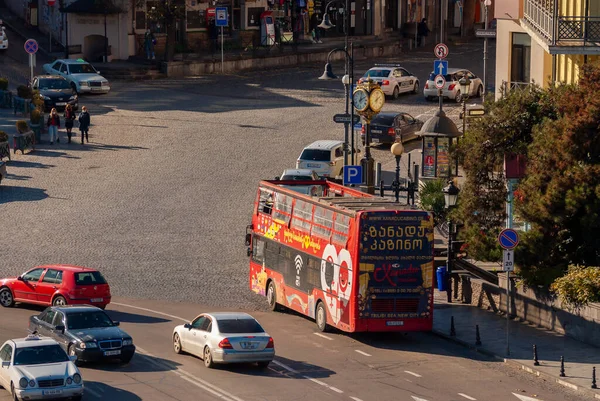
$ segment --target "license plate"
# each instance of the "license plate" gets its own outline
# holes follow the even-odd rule
[[[90,299],[90,302],[96,303],[103,302],[103,298],[94,298]]]
[[[382,133],[382,130],[373,130],[370,132],[375,133]]]
[[[404,322],[402,321],[387,321],[386,324],[388,326],[403,326],[404,324]]]
[[[65,106],[66,104],[66,102],[57,102],[56,105],[59,106]]]
[[[255,349],[258,347],[258,343],[256,342],[241,342],[241,347],[244,349]]]
[[[371,139],[373,143],[378,143],[381,141],[377,138],[373,138]]]
[[[60,389],[50,389],[48,390],[43,390],[43,395],[58,395],[62,394],[62,390]]]
[[[319,164],[309,163],[308,162],[307,167],[312,168],[318,168],[322,166]]]
[[[115,350],[111,351],[105,351],[104,354],[106,356],[112,356],[119,355],[121,354],[121,350]]]

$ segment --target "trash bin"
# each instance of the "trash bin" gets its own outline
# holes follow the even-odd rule
[[[447,291],[447,271],[446,266],[442,266],[437,268],[436,274],[437,282],[437,287],[439,291]]]

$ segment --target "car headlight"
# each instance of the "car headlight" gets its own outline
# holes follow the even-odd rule
[[[82,378],[81,378],[80,374],[77,373],[73,375],[73,382],[77,384],[81,383]]]
[[[28,384],[28,380],[25,378],[21,378],[19,381],[19,386],[22,388],[27,388]]]
[[[71,377],[68,377],[66,380],[66,384],[68,385],[72,384],[73,381]]]
[[[91,348],[96,348],[98,347],[96,343],[91,341],[89,342],[84,342],[80,343],[80,348],[84,349]]]
[[[123,339],[122,345],[125,346],[131,345],[133,344],[133,340],[131,339],[125,339],[124,341]]]
[[[44,95],[40,96],[43,98],[41,99],[47,100],[51,100],[50,97]]]
[[[78,96],[74,95],[70,97],[69,100],[75,100],[78,98],[76,97]]]
[[[35,387],[36,383],[33,379],[29,381],[29,386],[31,387]]]
[[[109,84],[109,82],[107,81],[102,81],[101,84],[103,86],[108,86]]]
[[[86,81],[82,81],[81,83],[80,81],[80,86],[88,86],[88,82]]]

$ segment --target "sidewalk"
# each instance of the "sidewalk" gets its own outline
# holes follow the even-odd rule
[[[525,371],[547,380],[553,381],[593,399],[600,400],[600,349],[548,330],[535,327],[527,323],[516,320],[509,320],[509,333],[510,355],[506,355],[506,330],[507,320],[505,315],[496,314],[473,306],[447,302],[446,292],[440,292],[435,289],[434,326],[433,332],[437,335],[496,358]],[[595,365],[597,369],[597,385],[599,389],[592,389],[592,369]],[[539,366],[534,366],[533,349],[534,343],[537,347]],[[481,345],[476,345],[476,325],[479,326]],[[563,356],[565,377],[560,376],[561,356]],[[451,320],[454,316],[455,337],[451,335]]]

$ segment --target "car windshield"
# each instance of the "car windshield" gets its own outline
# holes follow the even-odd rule
[[[324,161],[330,162],[330,151],[314,149],[305,149],[302,153],[300,157],[301,160]]]
[[[62,79],[40,79],[39,82],[39,89],[43,90],[52,89],[68,89],[70,88],[69,84],[66,80]]]
[[[100,272],[96,271],[88,271],[90,272],[85,272],[75,273],[75,279],[76,285],[92,285],[107,284],[105,279]]]
[[[75,312],[67,314],[67,328],[70,330],[76,330],[92,328],[99,328],[110,327],[115,326],[113,322],[107,314],[101,311],[92,310],[87,312]]]
[[[371,122],[372,125],[378,125],[393,126],[394,122],[394,120],[396,117],[394,114],[393,116],[387,115],[377,115]]]
[[[264,330],[261,326],[255,319],[250,319],[247,318],[243,319],[226,319],[218,320],[219,331],[222,333],[263,333]]]
[[[88,73],[96,73],[96,70],[89,64],[70,64],[69,67],[69,71],[71,74]]]
[[[434,81],[436,76],[439,74],[437,74],[432,72],[429,76],[428,80],[430,81]],[[444,77],[446,81],[447,82],[452,81],[452,75],[448,74],[447,73]]]
[[[65,362],[69,360],[68,356],[58,343],[53,345],[22,347],[16,349],[14,360],[14,365],[24,365],[47,364],[52,363]]]
[[[382,70],[370,70],[365,73],[363,77],[363,78],[372,77],[376,77],[374,78],[380,77],[378,78],[384,77],[388,77],[390,73],[390,70],[384,70],[386,69]]]
[[[281,178],[281,180],[290,180],[307,181],[311,181],[314,179],[310,176],[302,175],[283,175]]]

